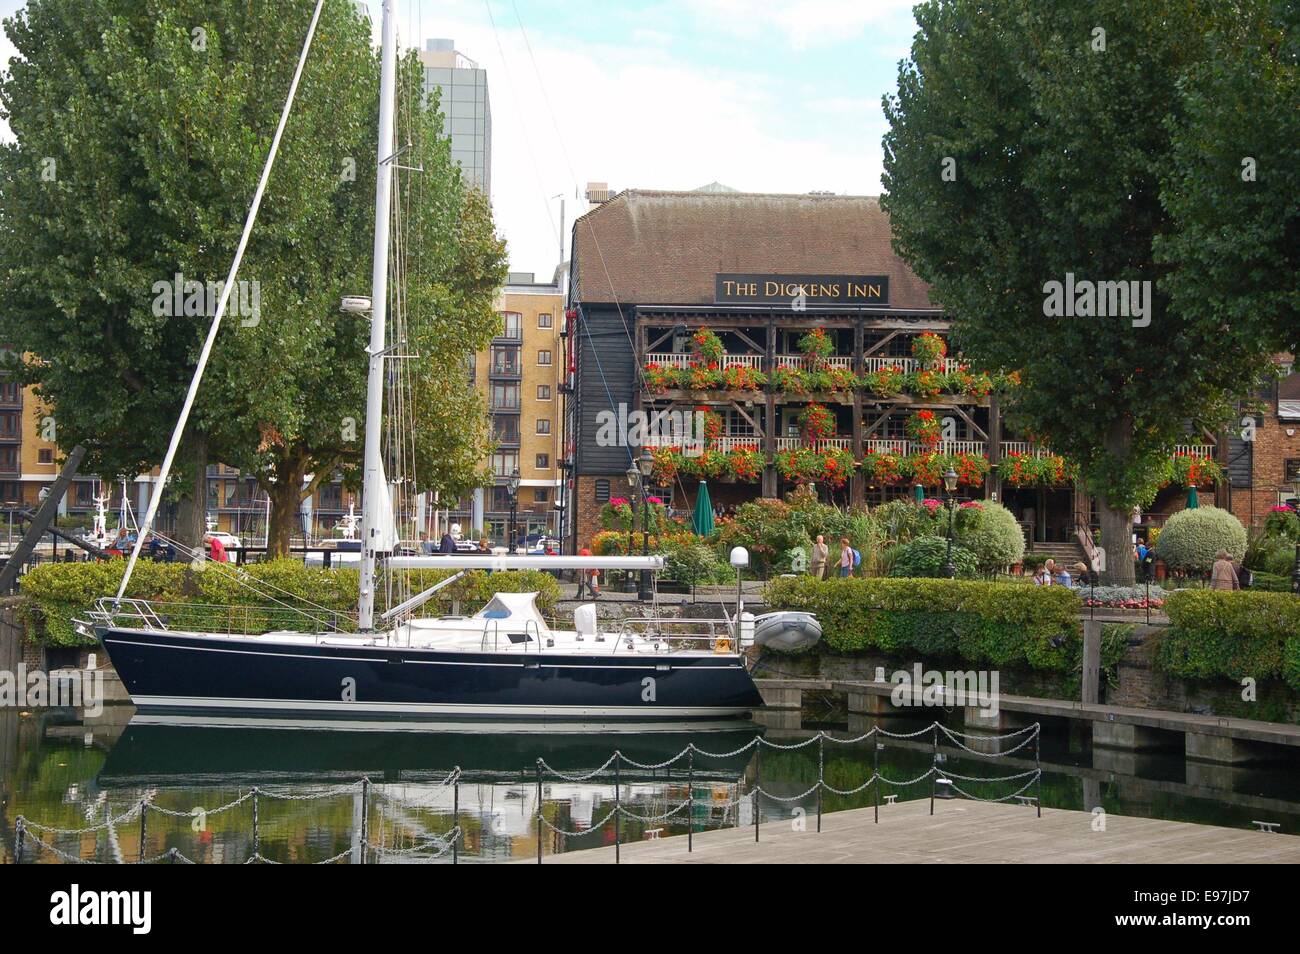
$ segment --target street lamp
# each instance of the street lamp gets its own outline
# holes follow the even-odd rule
[[[636,519],[636,489],[640,474],[635,459],[629,466],[625,474],[629,488],[629,507],[631,514],[627,543],[627,555],[632,555],[633,543],[633,537]],[[625,580],[625,585],[629,581]]]
[[[1297,541],[1296,546],[1294,563],[1291,584],[1292,593],[1300,597],[1300,541]],[[1296,499],[1293,505],[1300,511],[1300,476],[1298,476],[1293,485],[1293,490]]]
[[[955,499],[954,495],[957,488],[958,476],[951,466],[943,475],[942,478],[949,518],[947,552],[947,557],[944,569],[944,573],[947,578],[952,579],[956,577],[956,569],[953,559],[953,520]]]
[[[654,467],[654,458],[648,447],[643,447],[641,454],[637,461],[639,472],[642,501],[643,544],[642,555],[648,557],[649,520],[648,509],[648,483]],[[638,599],[642,601],[648,600],[652,597],[650,572],[648,568],[641,568],[638,590]]]
[[[507,487],[510,503],[510,514],[509,525],[510,541],[509,554],[517,554],[517,534],[516,527],[518,492],[520,483],[520,473],[517,466],[507,479]]]

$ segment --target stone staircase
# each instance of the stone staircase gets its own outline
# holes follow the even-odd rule
[[[1048,558],[1055,560],[1058,565],[1063,564],[1070,566],[1079,562],[1087,563],[1087,558],[1082,545],[1076,540],[1068,542],[1034,542],[1026,544],[1026,552],[1034,554],[1041,559]]]

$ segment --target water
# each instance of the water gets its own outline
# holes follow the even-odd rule
[[[601,767],[617,747],[626,757],[618,763],[619,837],[625,842],[754,824],[752,787],[762,785],[761,824],[816,826],[819,757],[827,785],[847,792],[870,779],[877,756],[880,776],[898,784],[925,774],[935,758],[931,732],[909,739],[882,739],[883,747],[812,742],[800,748],[754,747],[753,739],[794,747],[823,729],[843,739],[877,723],[809,723],[785,731],[750,723],[611,731],[589,726],[556,727],[446,726],[407,732],[381,727],[365,731],[283,725],[152,724],[123,707],[109,707],[100,719],[82,721],[75,712],[0,713],[0,824],[4,862],[14,861],[14,821],[20,815],[50,828],[101,828],[82,834],[42,833],[48,851],[27,842],[23,860],[53,863],[66,856],[107,861],[153,858],[172,850],[196,862],[242,863],[255,856],[284,863],[358,862],[363,821],[371,846],[367,863],[453,860],[445,838],[459,821],[458,861],[464,863],[536,858],[537,759],[567,775],[588,775]],[[1046,728],[1041,740],[1042,779],[1026,776],[1005,782],[957,782],[969,795],[1013,801],[1011,794],[1041,795],[1042,805],[1246,828],[1256,819],[1280,822],[1282,832],[1300,832],[1300,767],[1292,761],[1246,769],[1186,763],[1180,753],[1142,754],[1090,751],[1078,726],[1062,723]],[[588,778],[574,781],[547,773],[542,783],[543,854],[615,843],[615,765]],[[941,767],[950,774],[984,778],[1020,775],[1035,769],[1035,745],[995,759],[965,753],[940,736]],[[823,811],[872,806],[874,787],[844,797],[823,791]],[[929,778],[908,786],[881,783],[880,795],[929,799]],[[920,716],[879,721],[890,732],[911,733],[930,724],[933,709]],[[707,753],[652,770],[635,767],[669,760],[691,742]],[[138,804],[143,800],[175,814],[149,810],[142,843]],[[444,781],[457,765],[462,773],[456,786]],[[264,794],[255,801],[247,795],[255,785]],[[362,775],[373,782],[363,795]]]

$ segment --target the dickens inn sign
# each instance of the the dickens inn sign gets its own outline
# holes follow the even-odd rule
[[[715,302],[722,303],[789,305],[798,299],[810,306],[818,304],[841,305],[888,305],[888,277],[882,276],[802,275],[746,274],[723,273],[715,275]]]

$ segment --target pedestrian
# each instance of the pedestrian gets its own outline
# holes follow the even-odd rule
[[[430,555],[436,552],[427,532],[420,532],[420,550],[422,554]]]
[[[1239,579],[1229,555],[1225,550],[1220,549],[1216,554],[1211,573],[1210,588],[1218,590],[1235,590],[1240,589]]]
[[[209,547],[210,551],[210,558],[216,562],[228,562],[228,557],[223,543],[220,538],[213,536],[210,541]]]
[[[1073,583],[1071,576],[1067,568],[1063,566],[1055,569],[1053,580],[1054,584],[1066,587],[1071,587]],[[1050,559],[1049,564],[1054,563]]]
[[[839,576],[842,578],[848,578],[851,574],[853,566],[853,550],[847,537],[842,537],[840,543],[841,548],[840,555],[840,565]]]
[[[825,542],[824,535],[818,534],[811,552],[811,559],[810,572],[814,579],[822,580],[826,578],[826,573],[829,556],[829,548]]]
[[[457,552],[456,542],[449,529],[443,535],[440,542],[439,552],[443,554],[453,554]]]
[[[1045,565],[1039,564],[1036,569],[1032,579],[1034,585],[1039,586],[1048,586],[1052,585],[1052,580]]]
[[[580,600],[583,590],[583,583],[585,582],[590,591],[592,601],[598,599],[600,594],[598,570],[593,568],[590,569],[580,569],[578,596]],[[584,547],[579,550],[579,556],[588,557],[593,555],[589,548]]]

